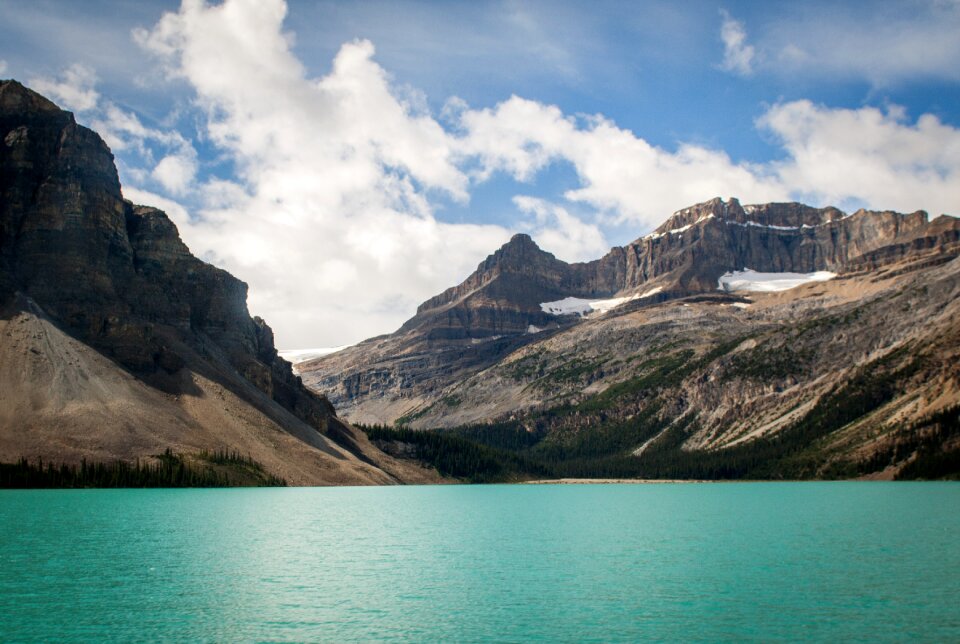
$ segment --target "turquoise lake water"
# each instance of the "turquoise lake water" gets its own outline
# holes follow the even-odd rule
[[[960,483],[751,483],[705,484],[522,486],[463,486],[307,489],[0,491],[0,640],[380,641],[730,641],[753,640],[960,641]]]

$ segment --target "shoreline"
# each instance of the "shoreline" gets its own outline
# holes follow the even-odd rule
[[[545,479],[526,481],[521,482],[521,484],[530,485],[579,485],[602,484],[661,484],[684,483],[715,483],[720,481],[692,479],[630,479],[608,478],[562,478],[560,479]]]

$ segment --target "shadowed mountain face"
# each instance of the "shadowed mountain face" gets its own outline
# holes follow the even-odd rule
[[[828,271],[841,274],[869,271],[930,256],[952,257],[960,244],[960,220],[942,215],[931,222],[922,210],[911,214],[861,211],[848,215],[834,208],[819,209],[792,202],[743,206],[735,199],[724,201],[718,198],[674,213],[660,228],[594,262],[568,264],[539,249],[527,235],[518,235],[488,258],[464,282],[422,303],[416,314],[396,332],[296,366],[308,386],[328,393],[340,412],[357,421],[370,422],[422,419],[427,408],[432,422],[446,425],[463,418],[492,418],[511,409],[509,404],[486,402],[485,411],[464,415],[464,409],[449,409],[449,419],[436,403],[451,396],[456,384],[497,364],[525,346],[537,345],[556,335],[567,336],[586,320],[578,315],[555,315],[540,305],[569,298],[604,300],[588,318],[613,317],[643,308],[696,296],[730,303],[739,297],[718,292],[718,279],[727,272],[749,269],[768,273]],[[604,315],[598,309],[618,305]]]
[[[0,82],[0,302],[5,330],[3,364],[21,364],[22,372],[5,372],[0,400],[0,460],[42,456],[66,461],[144,458],[172,446],[187,450],[245,449],[294,483],[385,483],[405,476],[397,469],[392,476],[377,465],[391,463],[352,428],[340,422],[326,397],[308,391],[276,352],[271,329],[262,319],[250,317],[246,305],[247,286],[241,280],[192,256],[167,215],[156,209],[124,201],[111,152],[97,134],[76,124],[72,115],[14,81]],[[96,392],[117,386],[117,400]],[[120,400],[130,403],[124,412]]]

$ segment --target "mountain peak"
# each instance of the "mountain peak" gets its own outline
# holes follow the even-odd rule
[[[516,233],[510,239],[505,246],[518,245],[536,246],[536,244],[533,240],[528,234],[524,233]]]
[[[30,89],[15,80],[0,80],[0,115],[13,114],[20,116],[26,113],[37,112],[63,112],[56,104]]]
[[[524,233],[516,233],[509,241],[487,258],[478,266],[477,273],[481,275],[500,272],[539,272],[544,269],[549,271],[562,270],[559,266],[566,266],[566,263],[559,260],[552,254],[541,249],[529,235]]]

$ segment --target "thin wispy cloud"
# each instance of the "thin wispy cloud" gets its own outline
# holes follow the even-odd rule
[[[751,27],[752,44],[746,45],[746,33],[742,24],[723,14],[722,32],[727,54],[723,63],[733,71],[753,71],[790,76],[809,76],[823,80],[830,77],[865,80],[877,87],[888,87],[898,84],[934,79],[957,82],[960,76],[960,3],[932,0],[928,1],[871,4],[868,11],[856,10],[843,4],[813,5],[787,19],[773,19]]]
[[[726,71],[745,76],[752,74],[755,56],[755,50],[753,46],[747,43],[747,34],[743,23],[734,19],[726,10],[721,10],[722,23],[720,30],[720,36],[724,46],[724,56],[720,67]]]

